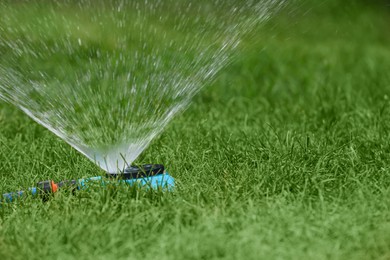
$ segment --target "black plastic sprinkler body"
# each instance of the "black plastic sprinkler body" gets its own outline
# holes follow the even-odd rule
[[[165,169],[163,165],[159,164],[148,164],[140,167],[138,166],[130,166],[125,169],[123,173],[116,174],[116,173],[113,174],[109,173],[108,172],[107,177],[113,178],[128,179],[133,179],[140,178],[149,177],[164,173]]]
[[[169,191],[173,189],[175,184],[173,177],[166,172],[164,166],[159,164],[149,164],[141,166],[131,166],[125,169],[123,173],[115,174],[107,173],[106,177],[112,180],[106,181],[100,176],[83,179],[73,180],[66,180],[56,183],[51,180],[38,182],[36,187],[32,187],[25,191],[12,192],[3,194],[3,201],[11,202],[16,198],[21,197],[26,194],[31,194],[34,196],[52,194],[56,193],[60,188],[67,187],[76,190],[86,189],[89,182],[100,183],[100,185],[104,187],[107,183],[111,183],[113,179],[118,182],[126,183],[132,185],[148,186],[154,189],[163,188],[167,189]]]

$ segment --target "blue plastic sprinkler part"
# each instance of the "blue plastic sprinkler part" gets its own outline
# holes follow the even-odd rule
[[[25,191],[20,191],[3,194],[3,200],[7,202],[12,202],[14,199],[22,197],[23,195],[30,194],[34,196],[49,194],[53,194],[63,187],[70,187],[79,190],[88,188],[88,184],[92,182],[95,183],[99,183],[102,187],[114,180],[120,183],[125,183],[131,185],[136,185],[148,187],[155,189],[161,189],[169,191],[172,191],[175,185],[174,178],[168,174],[163,165],[153,164],[147,164],[149,165],[137,166],[131,166],[125,169],[123,173],[113,174],[108,173],[106,176],[111,180],[106,180],[100,176],[75,180],[67,180],[56,183],[53,180],[37,182],[37,187],[32,187]]]

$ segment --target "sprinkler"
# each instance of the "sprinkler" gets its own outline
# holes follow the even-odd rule
[[[73,190],[87,189],[90,182],[97,183],[104,187],[105,185],[114,181],[131,185],[136,185],[150,187],[153,189],[157,189],[161,188],[170,191],[174,188],[174,178],[166,172],[164,166],[159,164],[148,164],[141,166],[129,166],[121,173],[115,174],[107,173],[106,176],[108,180],[103,179],[102,176],[98,176],[89,178],[74,180],[66,180],[56,183],[52,180],[42,181],[37,183],[36,187],[31,187],[27,190],[7,193],[3,194],[3,201],[10,202],[27,194],[31,194],[34,196],[42,195],[44,197],[48,194],[54,194],[60,189],[66,187],[70,188]]]

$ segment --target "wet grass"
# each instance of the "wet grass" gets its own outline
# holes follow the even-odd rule
[[[164,163],[177,181],[177,191],[169,193],[123,187],[115,189],[93,189],[73,195],[63,192],[47,202],[30,198],[0,207],[0,259],[7,259],[143,259],[390,259],[390,253],[390,140],[390,73],[390,37],[387,32],[390,21],[389,7],[381,3],[357,1],[349,6],[329,1],[316,6],[302,4],[281,14],[262,29],[262,33],[242,52],[237,60],[219,75],[218,79],[198,95],[189,109],[173,121],[168,128],[139,159],[139,163]],[[12,106],[0,103],[0,192],[6,192],[28,187],[40,180],[49,179],[60,180],[100,175],[100,171],[86,159]]]

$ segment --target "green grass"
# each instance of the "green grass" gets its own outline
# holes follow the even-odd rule
[[[166,130],[140,157],[138,163],[164,163],[177,181],[177,191],[170,193],[124,187],[105,189],[97,188],[71,195],[64,192],[45,203],[31,197],[0,207],[0,259],[255,259],[390,259],[390,72],[390,36],[387,32],[390,21],[390,7],[381,2],[357,1],[352,4],[327,1],[320,4],[295,3],[271,21],[253,41],[232,65],[221,73],[216,81],[201,92],[187,111],[175,119]],[[0,192],[7,192],[28,187],[40,180],[49,179],[59,180],[92,176],[102,173],[93,164],[11,105],[0,103]]]

